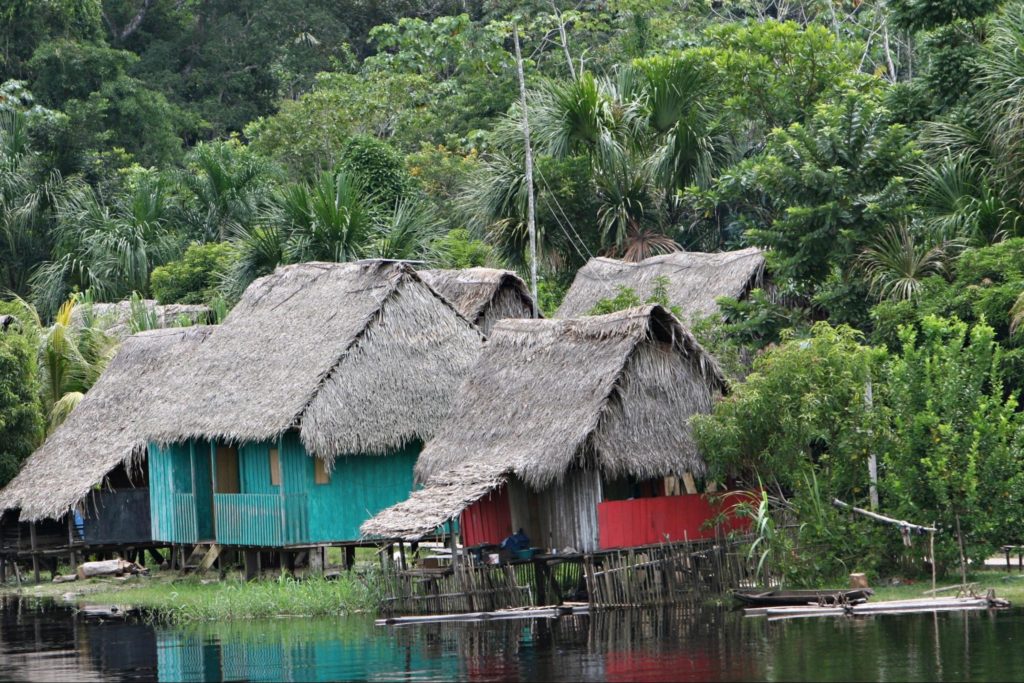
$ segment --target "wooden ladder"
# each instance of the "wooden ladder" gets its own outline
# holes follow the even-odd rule
[[[221,549],[219,545],[215,543],[204,543],[196,545],[183,566],[183,572],[188,573],[194,571],[200,574],[204,573],[210,569],[221,553]]]

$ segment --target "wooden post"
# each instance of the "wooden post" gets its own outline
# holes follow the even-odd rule
[[[401,569],[404,571],[408,569],[404,544],[404,541],[399,541],[399,551],[401,563]]]
[[[548,573],[547,563],[544,560],[534,559],[534,569],[536,584],[536,593],[538,606],[542,606],[547,604],[546,599],[546,588]]]
[[[68,539],[69,549],[69,560],[71,569],[73,572],[77,564],[77,553],[74,549],[74,528],[73,513],[69,512],[67,516]]]
[[[1,555],[0,556],[0,585],[5,584],[7,580],[6,557]]]
[[[354,566],[355,560],[355,552],[356,548],[353,546],[345,546],[344,551],[344,566],[347,571],[351,571]]]
[[[39,563],[37,553],[37,544],[35,523],[30,521],[30,537],[31,553],[34,581],[36,584],[40,583]]]
[[[449,544],[451,551],[451,562],[453,570],[457,568],[459,563],[457,544],[454,529],[454,522],[450,521],[449,524]]]
[[[955,517],[960,557],[961,571],[962,585],[966,587],[967,584],[966,579],[966,561],[964,549],[963,538],[961,530],[959,513]]]
[[[318,574],[323,574],[325,565],[325,556],[326,550],[324,546],[317,546],[310,549],[308,566],[311,573]]]
[[[257,550],[246,549],[244,552],[244,566],[245,580],[250,581],[258,577],[260,572],[259,554]]]
[[[930,553],[932,580],[932,590],[936,590],[936,565],[934,545],[934,531],[930,532],[929,531]]]

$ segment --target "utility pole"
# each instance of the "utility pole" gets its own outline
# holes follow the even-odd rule
[[[522,116],[522,122],[525,150],[525,171],[527,190],[527,225],[530,243],[531,292],[533,301],[532,310],[532,318],[538,318],[537,264],[537,255],[535,213],[535,204],[533,178],[533,163],[528,116],[527,97],[517,23],[513,21],[513,31],[515,52],[520,92]]]
[[[877,510],[879,507],[879,499],[877,485],[878,481],[877,464],[877,456],[872,448],[868,455],[869,483],[869,497],[872,510]],[[864,404],[869,414],[873,408],[873,390],[871,378],[869,374],[865,387]]]

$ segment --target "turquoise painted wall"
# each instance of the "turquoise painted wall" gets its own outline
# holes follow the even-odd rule
[[[154,539],[171,543],[194,543],[212,538],[213,532],[209,492],[211,479],[208,442],[199,440],[194,442],[174,444],[163,447],[150,443],[148,450],[148,462],[150,481],[150,509]],[[189,501],[182,496],[193,496]]]
[[[284,483],[286,490],[293,486],[308,493],[309,542],[356,540],[360,538],[360,525],[385,508],[408,498],[413,489],[413,469],[422,445],[417,443],[389,455],[357,455],[336,457],[329,484],[316,484],[312,458],[307,454],[297,434],[286,434],[283,439],[282,452],[288,463]]]
[[[336,458],[329,483],[316,484],[314,459],[307,454],[297,433],[287,433],[275,442],[246,443],[239,447],[239,481],[242,496],[221,496],[221,500],[231,500],[235,511],[218,522],[222,527],[215,534],[209,494],[212,482],[211,444],[202,440],[160,448],[153,444],[150,449],[151,505],[155,538],[173,543],[191,543],[216,537],[219,542],[267,546],[352,541],[359,540],[359,526],[382,509],[408,498],[413,488],[413,469],[422,445],[417,443],[390,455],[355,455]],[[271,484],[269,449],[276,445],[279,451],[283,487]],[[182,517],[180,496],[175,510],[175,494],[193,494],[193,518]],[[275,521],[283,516],[284,529]],[[232,528],[230,537],[225,528],[230,524]],[[244,494],[259,494],[245,499]]]

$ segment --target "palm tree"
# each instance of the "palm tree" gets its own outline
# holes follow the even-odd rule
[[[598,230],[604,251],[631,258],[680,249],[673,236],[681,233],[681,208],[677,198],[679,191],[691,185],[707,186],[721,158],[722,141],[715,136],[710,106],[712,77],[707,65],[687,57],[671,56],[646,59],[618,70],[612,78],[600,78],[586,71],[573,81],[545,81],[528,96],[531,129],[538,154],[556,159],[585,158],[591,163],[594,196],[598,199]],[[512,263],[522,260],[510,252],[520,247],[526,191],[518,166],[523,153],[518,113],[513,111],[494,131],[493,140],[498,149],[481,164],[479,174],[470,180],[461,202],[479,232],[490,233]],[[539,243],[549,262],[575,261],[573,238],[567,239],[563,253],[553,233]]]
[[[21,296],[28,296],[30,269],[48,256],[49,246],[46,224],[50,208],[62,182],[58,173],[54,172],[48,177],[40,178],[34,167],[35,155],[29,145],[26,116],[20,112],[5,110],[0,113],[0,246],[0,287]]]
[[[247,151],[237,140],[199,144],[189,155],[187,169],[180,175],[180,183],[192,199],[186,210],[186,220],[198,237],[205,241],[224,240],[239,226],[248,226],[255,219],[269,183],[276,175],[274,167],[260,157]]]
[[[90,291],[98,300],[121,300],[134,291],[147,292],[151,269],[168,261],[180,252],[180,241],[171,229],[168,218],[169,204],[163,181],[156,175],[146,175],[139,178],[132,188],[105,204],[91,187],[80,181],[72,182],[57,204],[56,244],[52,260],[42,263],[31,277],[34,301],[45,314],[53,314],[72,291]]]
[[[38,362],[43,405],[48,417],[48,433],[60,425],[81,400],[98,378],[116,351],[117,341],[94,324],[91,307],[92,300],[88,295],[74,294],[59,307],[51,325],[44,326],[37,310],[23,299],[15,299],[23,306],[38,331]]]
[[[867,277],[871,293],[879,299],[905,300],[914,298],[922,286],[924,278],[933,275],[941,275],[946,273],[948,242],[929,244],[916,237],[905,224],[891,226],[870,246],[865,249],[858,258],[858,264]]]
[[[342,262],[370,257],[418,260],[429,259],[431,244],[439,234],[440,222],[433,210],[424,202],[409,198],[399,200],[393,208],[382,207],[373,195],[343,171],[323,172],[315,182],[290,184],[274,194],[251,226],[232,225],[231,239],[238,256],[221,286],[226,297],[234,301],[253,279],[269,273],[280,264],[314,261]]]
[[[316,260],[341,262],[366,257],[377,226],[378,210],[371,198],[357,182],[344,172],[323,172],[313,185],[295,184],[286,188],[275,197],[272,213],[288,233],[284,255],[290,263]]]

